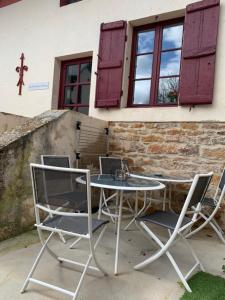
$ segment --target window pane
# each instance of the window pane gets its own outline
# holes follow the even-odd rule
[[[180,66],[181,50],[176,50],[178,51],[163,52],[161,55],[160,74],[160,76],[164,76],[179,75],[180,71]]]
[[[172,77],[168,78],[161,78],[159,81],[158,97],[158,101],[156,101],[160,104],[167,103],[175,103],[177,102],[178,90],[179,82],[179,78],[177,77]]]
[[[150,92],[151,84],[151,80],[139,80],[134,82],[134,91],[133,104],[149,104]]]
[[[78,107],[77,111],[84,114],[88,115],[89,113],[89,107]]]
[[[78,65],[69,65],[68,67],[67,65],[66,72],[66,84],[75,83],[77,82],[78,76]]]
[[[162,49],[163,50],[171,49],[176,48],[180,48],[182,45],[183,27],[183,25],[177,25],[175,26],[167,27],[163,29]]]
[[[83,63],[85,64],[81,64],[80,69],[80,81],[83,82],[89,82],[91,78],[91,72],[92,64],[90,63]]]
[[[137,56],[136,61],[136,66],[135,79],[144,78],[150,78],[152,73],[152,65],[153,55],[149,54],[151,55],[145,55]]]
[[[149,52],[153,52],[154,48],[154,40],[155,32],[151,30],[152,31],[147,31],[138,33],[137,44],[137,53],[140,54]]]
[[[78,95],[78,103],[81,104],[85,104],[89,105],[89,101],[90,89],[90,85],[81,85],[79,86]]]
[[[65,89],[64,98],[64,102],[65,106],[67,104],[72,104],[76,103],[77,93],[77,87],[71,86],[73,87],[66,87]]]
[[[71,4],[77,2],[82,0],[68,0],[68,4]]]

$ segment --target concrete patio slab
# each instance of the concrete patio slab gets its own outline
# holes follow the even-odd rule
[[[86,276],[85,280],[80,292],[78,299],[83,300],[90,299],[95,300],[99,299],[110,300],[114,299],[123,300],[145,300],[149,299],[160,300],[178,300],[184,292],[183,288],[179,285],[177,276],[166,257],[161,258],[145,269],[141,271],[134,271],[133,266],[143,260],[157,249],[155,245],[149,241],[136,229],[126,232],[122,230],[121,237],[119,264],[119,276],[113,276],[113,270],[115,250],[115,236],[113,224],[110,224],[97,251],[97,256],[99,261],[110,274],[106,277],[94,274]],[[40,248],[40,244],[35,231],[4,242],[0,243],[0,300],[45,300],[49,299],[58,300],[70,299],[70,298],[54,291],[36,285],[30,284],[26,293],[20,295],[20,290],[24,280]],[[221,268],[225,254],[225,247],[209,230],[203,230],[198,236],[193,237],[191,243],[199,256],[207,272],[222,276]],[[74,284],[78,281],[80,273],[73,269],[69,268],[65,265],[61,265],[46,253],[33,277],[56,284],[73,291]],[[68,249],[73,240],[68,240],[66,246],[61,242],[57,236],[51,242],[52,248],[58,253],[72,259],[84,262],[87,256],[87,241],[82,241],[77,245],[77,249],[71,250]],[[182,269],[185,270],[192,264],[192,259],[185,247],[181,242],[171,251]],[[166,235],[166,231],[162,231],[160,235]]]

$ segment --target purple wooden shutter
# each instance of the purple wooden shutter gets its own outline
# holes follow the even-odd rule
[[[213,93],[214,77],[217,39],[219,17],[220,1],[218,0],[205,0],[194,3],[187,6],[184,27],[184,36],[182,56],[179,101],[180,105],[211,104],[213,99]]]
[[[99,108],[120,107],[120,100],[122,93],[122,84],[123,72],[124,56],[126,36],[126,21],[116,21],[118,22],[105,23],[101,24],[100,40],[99,47],[98,64],[97,77],[96,96],[95,107]]]

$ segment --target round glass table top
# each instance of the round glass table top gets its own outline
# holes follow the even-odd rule
[[[181,176],[175,176],[163,174],[147,174],[133,173],[129,175],[132,176],[130,177],[143,179],[156,180],[161,182],[176,183],[190,183],[194,180],[191,178],[189,178]]]
[[[91,186],[99,187],[104,188],[122,190],[135,190],[133,191],[142,190],[156,190],[165,188],[164,184],[160,183],[159,181],[146,179],[130,177],[130,176],[125,180],[117,180],[111,175],[92,175],[91,178]],[[82,179],[82,177],[80,181],[81,183]]]

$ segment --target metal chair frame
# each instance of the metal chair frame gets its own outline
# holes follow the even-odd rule
[[[90,170],[81,169],[65,168],[41,165],[37,164],[31,164],[30,166],[32,183],[34,203],[35,210],[36,224],[37,229],[42,246],[42,247],[27,277],[21,290],[21,294],[26,290],[30,282],[52,289],[67,295],[71,296],[73,300],[77,299],[78,293],[80,289],[84,279],[84,277],[88,269],[94,271],[102,272],[105,275],[107,275],[106,271],[101,267],[96,259],[95,251],[107,227],[105,223],[94,245],[93,240],[92,225],[91,202],[90,175]],[[86,176],[87,182],[87,198],[88,212],[86,213],[69,212],[50,208],[48,205],[45,206],[37,203],[37,191],[34,173],[34,168],[45,170],[54,170],[63,172],[67,172],[83,174]],[[52,284],[33,278],[33,274],[45,250],[58,262],[61,263],[65,262],[72,265],[83,269],[78,285],[74,292],[67,290]],[[89,244],[90,252],[87,260],[85,264],[65,258],[59,256],[48,246],[49,242],[56,233],[60,234],[64,234],[88,240]],[[46,212],[50,215],[62,216],[67,217],[86,217],[88,222],[88,234],[81,234],[64,230],[58,228],[54,228],[46,226],[40,219],[40,211]],[[42,231],[49,231],[50,233],[46,241],[43,236]],[[95,267],[90,265],[92,258],[97,266]]]
[[[199,220],[199,214],[201,211],[201,201],[205,194],[207,190],[210,181],[212,177],[213,173],[212,172],[207,174],[199,174],[195,175],[194,179],[191,186],[176,224],[174,229],[172,231],[168,229],[170,234],[169,239],[165,243],[161,241],[159,237],[154,233],[149,228],[144,221],[136,221],[137,225],[149,239],[154,241],[158,245],[160,249],[153,255],[142,262],[138,264],[134,267],[135,270],[139,270],[145,267],[159,258],[163,255],[166,254],[175,270],[181,281],[188,292],[191,292],[191,289],[187,282],[188,279],[196,268],[199,266],[203,272],[204,271],[203,267],[197,256],[189,243],[186,239],[186,235],[195,222]],[[186,275],[183,275],[176,262],[171,254],[169,250],[172,245],[173,247],[179,239],[182,239],[191,253],[195,261],[195,263],[189,270]],[[196,188],[198,182],[201,177],[209,178],[205,186],[202,195],[197,204],[196,208],[189,213],[193,215],[189,222],[184,225],[183,221],[188,211],[189,205]]]
[[[186,236],[186,238],[189,238],[201,230],[206,226],[209,224],[216,233],[224,245],[225,243],[224,232],[214,218],[216,214],[220,208],[222,200],[224,199],[225,191],[225,167],[221,176],[220,181],[218,185],[212,201],[214,201],[215,207],[211,210],[211,214],[209,211],[208,213],[207,204],[205,207],[204,202],[204,200],[202,204],[203,206],[203,211],[199,212],[200,217],[201,216],[204,221],[202,224],[195,229],[189,232]]]

